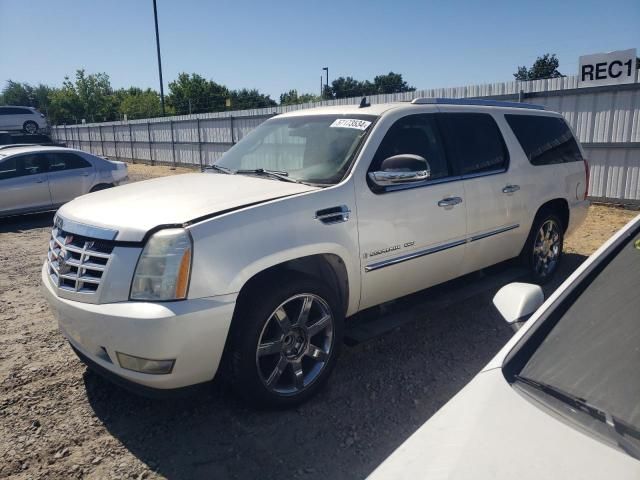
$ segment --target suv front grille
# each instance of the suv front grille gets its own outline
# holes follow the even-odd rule
[[[48,271],[52,281],[58,288],[66,291],[93,294],[98,290],[100,283],[108,264],[114,245],[112,241],[94,239],[66,232],[56,227],[52,231],[47,258]]]

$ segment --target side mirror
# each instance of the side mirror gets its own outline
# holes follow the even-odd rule
[[[532,284],[515,282],[502,287],[496,294],[493,299],[493,303],[506,322],[511,325],[516,332],[526,321],[544,302],[544,295],[540,286]]]
[[[376,185],[382,187],[424,181],[430,177],[430,167],[426,159],[420,156],[411,154],[402,154],[386,158],[381,164],[379,171],[371,172],[368,174],[371,181]]]

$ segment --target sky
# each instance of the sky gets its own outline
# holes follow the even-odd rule
[[[297,88],[298,92],[319,93],[322,67],[329,66],[329,81],[341,75],[363,80],[391,71],[402,73],[409,84],[421,89],[512,80],[518,65],[530,66],[539,54],[557,53],[562,74],[577,74],[579,55],[640,47],[640,0],[580,1],[539,0],[531,3],[511,0],[503,2],[421,1],[301,0],[234,0],[157,0],[165,94],[169,83],[181,72],[194,72],[232,88],[256,88],[277,100],[282,92]],[[89,73],[107,72],[114,88],[134,86],[159,89],[152,0],[0,0],[0,85],[10,80],[59,86],[66,75],[71,76],[82,67]]]

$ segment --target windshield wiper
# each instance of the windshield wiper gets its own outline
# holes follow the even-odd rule
[[[296,183],[303,183],[295,179],[288,177],[288,172],[284,171],[267,170],[262,168],[256,169],[240,169],[235,171],[236,174],[254,174],[266,176],[284,181]]]
[[[518,375],[513,375],[516,380],[529,386],[537,390],[541,391],[607,425],[614,434],[619,445],[622,448],[633,457],[640,459],[640,448],[630,443],[626,437],[629,436],[639,440],[640,438],[640,432],[637,428],[622,421],[605,410],[589,402],[585,399],[567,392],[555,386],[526,377]]]
[[[232,170],[226,167],[224,167],[217,165],[213,164],[205,167],[205,168],[222,172],[226,174],[231,174],[233,173]]]

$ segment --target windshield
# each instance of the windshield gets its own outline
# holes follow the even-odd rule
[[[339,182],[348,170],[358,146],[370,128],[376,117],[369,115],[312,115],[270,119],[259,126],[223,155],[216,165],[236,172],[240,170],[261,170],[273,171],[284,174],[294,180],[316,184],[334,184]]]
[[[637,231],[631,239],[579,295],[532,354],[520,372],[520,376],[551,386],[596,406],[637,431],[640,426],[640,236]]]

